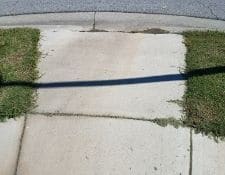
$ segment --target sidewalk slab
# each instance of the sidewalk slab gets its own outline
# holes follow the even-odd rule
[[[197,18],[181,16],[164,15],[156,14],[146,14],[124,13],[101,12],[97,12],[96,15],[95,19],[95,23],[96,29],[111,31],[125,31],[129,32],[132,31],[140,31],[153,28],[158,28],[170,31],[171,32],[180,32],[188,30],[214,30],[225,31],[225,21],[214,20],[208,19]]]
[[[144,118],[148,119],[157,118],[166,118],[168,117],[181,118],[182,114],[182,108],[175,103],[169,102],[172,100],[181,100],[184,93],[185,87],[183,78],[180,73],[180,69],[184,68],[185,50],[182,36],[174,34],[163,35],[141,34],[110,33],[104,32],[73,32],[69,30],[60,30],[56,32],[48,31],[42,31],[41,50],[43,54],[39,67],[40,71],[42,75],[39,81],[42,86],[38,89],[39,97],[36,112],[47,113],[61,113],[84,114],[99,115],[126,116],[136,118]]]
[[[71,28],[71,30],[81,31],[85,31],[90,30],[93,28],[94,20],[94,12],[89,12],[85,13],[59,13],[39,14],[22,15],[16,16],[8,16],[0,17],[0,26],[15,27],[25,27],[23,26],[39,28],[41,29],[44,28],[50,28],[53,24],[55,26],[51,28],[57,29],[61,27],[63,25],[65,29],[66,27]]]
[[[16,119],[9,119],[8,121],[0,123],[0,174],[3,175],[14,175],[15,173],[17,161],[17,158],[19,150],[21,136],[23,128],[24,121],[24,117],[22,117],[15,120]]]
[[[215,142],[214,139],[210,138],[206,136],[202,136],[201,134],[193,134],[193,163],[192,161],[193,169],[193,175],[224,175],[225,171],[225,142],[223,141]]]
[[[58,116],[47,117],[39,115],[32,116],[28,117],[25,131],[18,170],[18,175],[58,175],[65,174],[70,175],[115,174],[119,175],[130,174],[153,174],[157,175],[166,174],[177,174],[188,175],[189,165],[189,147],[190,133],[189,129],[181,128],[177,129],[170,126],[164,128],[150,122],[107,118],[79,117],[68,117]]]

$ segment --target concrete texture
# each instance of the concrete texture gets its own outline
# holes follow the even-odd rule
[[[172,127],[161,128],[160,126],[147,122],[128,120],[81,117],[66,117],[60,116],[46,117],[39,115],[28,117],[18,169],[18,175],[58,175],[65,174],[69,175],[115,174],[120,175],[129,174],[152,174],[156,175],[167,174],[177,174],[188,175],[189,165],[189,147],[190,133],[188,129],[176,129]]]
[[[70,27],[74,30],[90,30],[93,28],[94,18],[94,14],[95,13],[92,12],[88,13],[58,13],[44,14],[24,15],[14,16],[10,16],[0,17],[0,26],[31,26],[35,25],[34,27],[39,26],[52,25],[56,25],[53,27],[58,28],[57,26],[62,25],[64,25],[64,27],[71,26],[73,27]]]
[[[179,72],[184,66],[185,48],[182,36],[173,34],[165,35],[109,33],[103,33],[73,32],[69,30],[57,30],[53,32],[50,29],[42,32],[41,50],[44,56],[41,60],[39,67],[42,75],[39,81],[41,84],[39,91],[38,106],[35,112],[85,114],[100,115],[111,115],[150,119],[157,118],[169,118],[167,117],[181,118],[182,114],[182,108],[176,104],[169,101],[182,99],[185,88],[183,78]]]
[[[224,141],[216,142],[211,138],[211,139],[206,136],[202,136],[201,134],[193,134],[193,161],[192,163],[193,167],[193,171],[192,175],[224,175],[225,171],[225,143]]]
[[[6,16],[0,17],[0,26],[3,27],[25,27],[23,26],[45,29],[53,28],[53,24],[55,29],[62,28],[67,28],[72,30],[81,31],[85,31],[93,29],[93,25],[95,22],[95,28],[97,29],[111,31],[123,31],[127,32],[134,31],[139,31],[154,28],[158,28],[166,30],[173,33],[182,32],[188,30],[212,30],[225,31],[225,21],[206,19],[181,16],[162,15],[150,14],[126,13],[100,12],[95,13],[95,21],[94,18],[94,12],[85,12],[83,13],[58,13],[36,14],[26,15],[10,16]]]
[[[0,174],[3,175],[14,175],[15,173],[17,162],[17,158],[19,150],[21,136],[23,128],[24,120],[24,118],[22,117],[15,120],[13,119],[11,119],[5,122],[1,122],[0,125]]]
[[[33,13],[38,13],[61,12],[76,12],[87,11],[91,12],[95,11],[126,12],[143,13],[166,14],[186,16],[192,16],[199,17],[216,19],[225,20],[225,0],[162,0],[107,0],[52,0],[0,0],[0,15],[11,15]]]
[[[212,30],[225,31],[225,21],[214,20],[197,18],[181,16],[160,15],[148,14],[121,13],[102,12],[100,13],[96,13],[95,18],[95,25],[96,29],[101,29],[109,31],[139,31],[154,28],[158,28],[170,31],[171,32],[180,32],[188,30]]]

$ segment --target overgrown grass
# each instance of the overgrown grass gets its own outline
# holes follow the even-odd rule
[[[187,117],[184,123],[194,128],[198,131],[201,131],[207,134],[212,134],[215,136],[225,136],[225,33],[217,32],[208,32],[188,32],[184,33],[185,39],[185,43],[187,47],[186,63],[187,65],[186,70],[190,75],[187,81],[187,89],[185,97],[185,108]],[[189,72],[196,72],[196,70],[200,70],[201,73],[198,75],[193,74],[193,75]]]
[[[34,91],[31,87],[15,86],[8,87],[4,84],[14,81],[24,81],[33,82],[38,76],[38,72],[36,68],[37,63],[39,56],[38,46],[39,36],[40,34],[38,29],[19,28],[13,29],[0,29],[0,120],[11,118],[22,115],[30,110],[34,104],[35,100],[35,95]]]

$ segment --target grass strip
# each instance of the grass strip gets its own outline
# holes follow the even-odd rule
[[[225,33],[208,31],[209,32],[186,32],[184,33],[186,48],[187,46],[186,63],[186,71],[189,76],[187,82],[187,87],[184,104],[187,116],[185,120],[185,124],[194,128],[198,131],[204,132],[206,134],[212,134],[218,137],[222,136],[223,138],[225,135]],[[193,74],[190,72],[202,72],[199,74]]]
[[[4,83],[9,83],[12,81],[21,81],[34,82],[38,77],[38,72],[36,68],[39,56],[38,45],[40,33],[38,29],[20,28],[15,28],[13,29],[0,29],[0,120],[4,120],[8,118],[11,118],[22,115],[26,113],[34,106],[35,102],[35,91],[32,87],[20,86],[9,86],[11,87],[4,86]]]

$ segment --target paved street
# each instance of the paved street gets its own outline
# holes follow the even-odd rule
[[[0,0],[0,16],[11,15],[31,13],[36,13],[59,12],[68,12],[95,11],[126,12],[144,13],[165,14],[175,15],[190,16],[208,18],[216,19],[225,20],[225,0],[120,0],[122,1],[114,0],[53,0]]]

